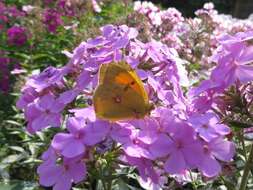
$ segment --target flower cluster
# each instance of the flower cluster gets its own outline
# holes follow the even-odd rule
[[[161,33],[166,27],[167,32],[173,28],[175,24],[179,24],[180,22],[184,21],[184,18],[182,16],[182,15],[177,9],[173,8],[169,8],[166,10],[161,10],[157,7],[151,2],[147,2],[145,0],[144,2],[136,1],[134,5],[134,9],[135,11],[148,17],[151,25],[153,25],[155,28],[160,30]]]
[[[2,2],[0,2],[0,28],[1,30],[7,28],[8,28],[21,18],[23,18],[25,16],[25,12],[18,10],[16,6],[13,6],[7,5]]]
[[[48,67],[42,72],[29,78],[17,103],[17,107],[24,110],[25,116],[28,123],[27,130],[32,134],[50,127],[60,127],[66,131],[57,133],[52,140],[49,148],[42,156],[43,163],[39,166],[38,172],[42,186],[52,186],[56,189],[67,190],[71,188],[72,183],[76,184],[84,180],[87,176],[88,163],[97,155],[102,155],[106,152],[112,151],[116,148],[121,150],[117,159],[126,164],[137,168],[141,179],[140,183],[143,187],[150,183],[154,187],[159,187],[163,188],[166,184],[166,175],[182,175],[194,169],[206,177],[215,177],[221,172],[224,163],[232,161],[235,150],[235,145],[225,137],[230,134],[230,128],[221,122],[220,117],[212,110],[216,106],[215,93],[222,93],[224,89],[238,82],[245,83],[252,80],[252,66],[246,65],[252,61],[251,46],[246,42],[252,38],[250,33],[239,33],[234,36],[226,35],[219,39],[220,46],[212,59],[217,61],[217,66],[213,69],[210,79],[202,82],[199,86],[192,88],[186,97],[182,87],[188,79],[186,70],[175,48],[169,47],[163,43],[154,40],[144,43],[137,39],[138,31],[125,25],[117,26],[107,25],[101,28],[101,36],[82,42],[72,53],[64,52],[70,59],[67,65],[60,68]],[[100,65],[123,61],[129,64],[138,74],[143,81],[150,99],[155,107],[150,114],[143,119],[127,120],[113,123],[96,118],[92,104],[91,99],[98,82],[98,70]],[[112,141],[115,146],[107,143],[105,149],[100,147],[108,141]],[[164,17],[172,22],[170,13],[167,12]],[[172,16],[182,21],[178,13]]]
[[[8,42],[11,45],[21,46],[25,44],[27,40],[27,36],[26,33],[25,28],[17,26],[14,26],[12,27],[7,30]]]
[[[43,22],[47,28],[48,32],[56,33],[57,28],[65,24],[62,17],[67,17],[71,18],[75,17],[79,18],[80,14],[84,14],[86,10],[84,10],[85,7],[87,3],[90,3],[94,11],[98,13],[101,12],[101,8],[99,4],[96,0],[91,0],[85,3],[81,1],[65,0],[57,0],[56,2],[54,1],[45,1],[44,3],[46,7],[46,8],[43,12]]]
[[[6,31],[8,39],[8,43],[11,45],[21,46],[22,45],[27,41],[26,31],[25,28],[16,24],[16,23],[20,17],[21,18],[25,16],[25,14],[24,12],[19,10],[14,6],[8,6],[1,2],[0,3],[0,30]]]
[[[13,52],[15,52],[12,48],[17,48],[26,44],[28,37],[26,28],[21,25],[20,21],[25,15],[26,14],[22,11],[18,10],[16,6],[12,6],[4,3],[5,2],[0,2],[0,26],[1,36],[2,34],[1,42],[3,47],[0,51],[0,69],[1,67],[0,76],[0,94],[9,92],[10,87],[11,87],[10,83],[11,79],[11,70],[12,68],[17,66],[15,65],[18,61],[16,58],[12,57]]]
[[[61,18],[61,14],[59,14],[57,10],[49,8],[50,9],[45,9],[45,10],[43,14],[43,22],[46,26],[48,30],[49,31],[53,33],[55,33],[57,28],[63,24],[63,22]]]
[[[195,18],[183,18],[180,12],[174,8],[169,8],[166,10],[162,10],[150,2],[143,1],[145,2],[136,1],[134,4],[134,10],[138,13],[143,15],[148,18],[151,31],[152,32],[147,34],[156,39],[160,39],[164,43],[171,47],[175,48],[178,52],[182,58],[190,63],[196,63],[205,64],[205,66],[210,65],[211,61],[209,59],[213,51],[217,48],[218,40],[219,36],[225,33],[234,34],[238,32],[243,32],[247,31],[252,30],[253,23],[251,19],[246,19],[244,20],[240,19],[232,18],[232,16],[222,14],[218,14],[217,10],[215,10],[213,3],[205,3],[203,7],[195,12],[196,16]]]

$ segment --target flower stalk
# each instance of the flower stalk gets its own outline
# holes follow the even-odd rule
[[[248,160],[246,162],[242,178],[239,190],[245,190],[247,185],[248,178],[250,170],[251,166],[252,168],[253,162],[253,144],[252,144],[250,149],[250,153],[248,157]]]

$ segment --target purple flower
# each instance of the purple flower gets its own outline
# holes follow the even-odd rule
[[[147,133],[140,135],[141,131],[137,129],[139,124],[144,124],[144,122],[140,121],[140,123],[132,122],[131,124],[130,122],[124,123],[123,122],[112,125],[111,136],[112,139],[121,144],[122,144],[122,148],[124,151],[126,155],[133,157],[139,158],[144,157],[144,158],[153,159],[153,157],[150,153],[148,149],[150,142],[151,137],[147,135],[152,135]]]
[[[59,7],[62,11],[63,13],[64,11],[64,15],[69,16],[75,16],[75,12],[73,4],[76,2],[70,2],[67,0],[59,0],[57,3],[58,9]]]
[[[25,15],[24,12],[23,12],[19,10],[18,10],[16,6],[8,6],[10,7],[6,7],[5,11],[7,16],[8,15],[10,17],[18,18],[19,17],[23,17]]]
[[[46,9],[43,14],[43,22],[46,26],[49,32],[56,33],[57,28],[62,25],[63,25],[63,22],[61,18],[61,14],[59,13],[54,9]]]
[[[90,71],[83,70],[85,71],[81,72],[77,79],[76,89],[77,88],[81,90],[85,89],[90,82],[93,82],[93,77],[96,79],[98,78],[94,76],[92,76],[92,75]],[[97,81],[96,84],[93,85],[95,86],[97,85]]]
[[[143,179],[142,177],[137,178],[138,181],[141,187],[145,189],[153,190],[157,190],[166,189],[166,185],[168,181],[168,180],[167,176],[161,176],[163,175],[159,174],[163,172],[163,170],[159,170],[158,168],[154,168],[154,172],[156,173],[157,177],[155,176],[154,178],[151,174],[151,177],[147,176],[147,177]],[[156,179],[158,176],[158,182]],[[156,181],[152,180],[155,179]]]
[[[213,61],[218,62],[218,66],[212,71],[211,77],[211,81],[216,85],[223,84],[224,88],[228,87],[233,84],[238,80],[242,83],[246,83],[253,80],[253,68],[250,64],[253,60],[253,46],[247,46],[246,41],[253,38],[252,32],[247,32],[243,33],[237,33],[234,37],[226,35],[220,38],[221,45],[218,49],[219,51],[213,55]]]
[[[94,145],[102,141],[107,134],[109,130],[109,126],[107,122],[101,121],[97,121],[93,123],[88,123],[87,125],[85,119],[80,117],[76,118],[77,117],[71,117],[70,119],[69,117],[67,124],[67,128],[70,133],[60,133],[56,134],[52,142],[52,147],[58,151],[65,157],[72,158],[78,156],[86,152],[86,147],[89,146]]]
[[[149,145],[144,141],[148,138],[144,139],[143,137],[143,139],[139,138],[139,131],[135,129],[132,129],[131,134],[128,138],[122,145],[122,147],[124,151],[127,155],[132,157],[141,158],[141,157],[149,159],[153,159],[153,157],[151,153],[149,152],[148,147]],[[128,125],[130,124],[125,124]],[[125,138],[124,140],[126,140]]]
[[[218,175],[221,170],[221,167],[218,161],[218,160],[226,162],[232,161],[231,160],[235,153],[235,147],[233,143],[225,140],[221,138],[215,138],[208,143],[204,143],[203,149],[202,162],[199,163],[199,168],[203,174],[204,175],[208,177],[212,177]]]
[[[129,137],[132,133],[132,130],[135,130],[135,128],[131,125],[127,123],[122,123],[118,124],[116,123],[112,125],[112,128],[110,134],[111,138],[115,141],[122,144],[126,143],[129,141]]]
[[[51,94],[47,94],[42,97],[38,98],[32,103],[29,104],[25,110],[25,116],[29,123],[28,124],[28,132],[33,133],[49,126],[55,127],[59,127],[61,125],[62,115],[61,117],[61,112],[64,108],[64,104],[63,104],[56,100],[54,96]]]
[[[55,163],[55,162],[57,159],[57,154],[54,149],[50,146],[45,152],[44,151],[41,157],[44,162],[51,163]]]
[[[27,40],[27,37],[25,28],[17,26],[13,26],[7,30],[8,42],[11,45],[21,46],[25,44]]]
[[[91,105],[90,107],[82,108],[78,108],[69,110],[70,113],[74,113],[75,117],[81,117],[87,120],[87,122],[92,122],[96,121],[96,115],[93,107]]]
[[[243,45],[240,47],[235,49],[229,49],[229,53],[224,55],[226,56],[221,56],[218,61],[219,61],[219,65],[214,69],[211,76],[211,80],[215,82],[217,85],[217,83],[221,83],[221,84],[225,83],[225,86],[228,87],[233,84],[238,80],[242,83],[246,83],[253,80],[253,66],[248,65],[253,61],[253,46],[249,47],[243,46]],[[234,46],[231,47],[234,48]]]
[[[80,68],[82,65],[83,69],[78,76],[76,87],[81,90],[85,89],[91,83],[94,88],[97,86],[98,71],[99,65],[104,64],[110,63],[114,61],[120,61],[124,60],[123,52],[122,49],[126,49],[130,45],[131,41],[134,41],[138,34],[137,30],[133,28],[127,27],[126,25],[116,26],[111,25],[107,25],[101,28],[102,36],[99,36],[93,39],[90,39],[86,42],[82,42],[73,52],[73,54],[70,54],[71,59],[69,62],[68,66],[72,68]]]
[[[72,185],[72,183],[78,183],[85,179],[86,175],[86,166],[83,162],[79,160],[77,161],[74,159],[64,159],[62,164],[56,164],[52,162],[45,162],[40,165],[37,170],[38,173],[40,177],[40,184],[47,187],[51,186],[55,186],[52,188],[55,190],[70,190]]]
[[[47,88],[52,87],[59,87],[63,86],[63,77],[66,73],[67,71],[64,67],[60,69],[56,69],[56,68],[49,66],[51,67],[46,68],[44,71],[37,75],[33,75],[27,82],[26,85],[32,87],[38,92],[40,92]]]
[[[190,108],[192,112],[195,112],[201,114],[199,113],[204,113],[208,111],[208,110],[212,108],[211,107],[213,104],[213,95],[214,94],[206,92],[208,93],[203,93],[199,96],[192,99],[191,102]]]
[[[26,108],[28,104],[32,102],[38,97],[38,93],[36,92],[34,88],[28,87],[29,88],[25,88],[22,90],[22,94],[19,98],[16,104],[17,108],[22,109]]]
[[[170,136],[166,135],[160,136],[160,138],[150,146],[150,151],[156,158],[163,157],[169,155],[164,165],[164,168],[166,172],[174,174],[181,173],[183,170],[196,167],[197,165],[201,160],[201,155],[202,147],[200,143],[196,140],[195,134],[193,130],[190,126],[187,125],[182,123],[181,126],[176,127],[173,133],[170,134]],[[195,156],[198,155],[197,157]]]
[[[195,115],[190,117],[189,122],[190,122],[192,126],[199,135],[202,138],[206,141],[209,142],[213,139],[220,136],[224,136],[230,133],[230,128],[225,125],[220,123],[219,119],[217,117],[214,113],[205,113],[207,114],[199,115]]]
[[[144,158],[139,158],[133,157],[126,155],[128,156],[124,156],[123,159],[124,160],[129,164],[133,166],[137,167],[138,170],[141,177],[144,181],[146,181],[150,178],[153,183],[158,184],[159,182],[159,175],[153,167],[152,161]]]
[[[58,99],[61,103],[66,104],[64,105],[71,103],[77,96],[78,95],[80,94],[80,90],[76,89],[70,89],[72,90],[68,90],[60,94],[60,97]]]
[[[219,63],[212,71],[210,79],[205,80],[201,82],[199,86],[195,87],[190,90],[188,95],[192,98],[192,107],[195,111],[204,112],[208,111],[215,102],[215,96],[219,93],[223,93],[225,89],[232,85],[239,83],[243,84],[248,82],[253,81],[253,66],[249,64],[251,64],[253,60],[253,46],[247,45],[246,41],[253,38],[252,32],[247,32],[243,33],[238,33],[234,36],[224,35],[220,40],[221,45],[217,48],[217,52],[212,56],[212,61]],[[194,96],[199,96],[195,99]]]

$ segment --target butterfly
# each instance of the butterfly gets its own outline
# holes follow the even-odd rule
[[[129,119],[136,119],[143,118],[153,109],[153,105],[149,103],[148,95],[145,89],[141,80],[136,73],[127,63],[123,62],[116,63],[115,62],[108,64],[102,64],[99,69],[98,84],[95,90],[93,97],[93,102],[95,111],[97,118],[106,120],[115,121]]]

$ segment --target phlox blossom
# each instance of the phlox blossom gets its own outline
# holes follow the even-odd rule
[[[62,119],[62,116],[60,112],[64,109],[64,104],[56,100],[54,96],[50,93],[49,93],[40,98],[35,99],[34,102],[29,104],[26,109],[25,112],[28,122],[28,132],[33,133],[49,126],[56,127],[60,127]]]
[[[53,186],[53,190],[67,190],[71,189],[72,183],[78,183],[84,180],[86,176],[86,165],[79,160],[72,159],[64,159],[61,164],[57,164],[53,162],[45,162],[40,165],[37,170],[37,171],[40,176],[40,184],[47,187],[52,186]]]
[[[65,157],[72,158],[78,156],[86,152],[86,147],[94,145],[103,140],[109,131],[109,125],[107,122],[101,121],[91,122],[87,124],[84,118],[78,117],[70,117],[67,122],[67,128],[70,133],[60,133],[56,134],[52,142],[52,147],[59,152]]]

